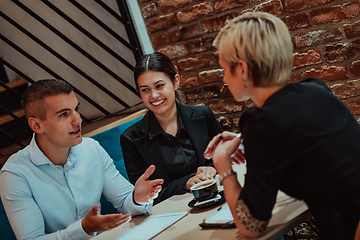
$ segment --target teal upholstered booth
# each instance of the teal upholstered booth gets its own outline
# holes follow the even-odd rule
[[[120,135],[129,127],[135,123],[142,119],[142,116],[137,118],[119,125],[103,132],[102,132],[90,137],[98,141],[101,146],[103,147],[113,160],[115,166],[122,176],[123,176],[128,180],[128,176],[126,170],[123,158],[123,156],[120,143]]]
[[[120,142],[120,135],[129,127],[140,120],[142,116],[137,118],[121,124],[103,132],[102,132],[90,137],[98,141],[100,145],[104,148],[112,159],[116,168],[120,173],[123,176],[128,180],[129,180],[125,166],[122,152]],[[115,213],[116,211],[112,204],[107,201],[103,196],[100,201],[101,205],[101,213],[104,214]]]

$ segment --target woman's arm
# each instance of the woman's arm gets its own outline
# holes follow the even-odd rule
[[[240,201],[238,201],[242,188],[239,183],[237,179],[236,175],[229,175],[222,180],[222,184],[224,187],[224,191],[225,197],[230,209],[234,219],[234,221],[239,231],[242,235],[247,237],[254,238],[260,235],[262,231],[251,231],[247,229],[245,225],[243,225],[239,218],[239,210],[242,207],[238,205]],[[232,160],[231,155],[236,151],[241,142],[240,138],[235,137],[231,140],[225,141],[220,141],[216,146],[214,150],[212,155],[215,167],[221,177],[227,172],[232,169]]]

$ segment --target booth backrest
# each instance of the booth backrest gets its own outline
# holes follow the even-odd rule
[[[13,232],[9,222],[2,203],[0,198],[0,230],[0,239],[3,240],[16,240],[16,238]]]
[[[126,122],[111,128],[105,131],[92,136],[90,137],[98,141],[100,145],[104,148],[112,159],[116,168],[122,176],[129,180],[124,162],[123,156],[120,143],[120,135],[128,128],[135,123],[142,119],[142,116]],[[117,211],[110,202],[109,202],[102,196],[100,200],[101,208],[101,214],[107,214],[116,213]]]
[[[119,125],[112,128],[103,132],[97,134],[91,137],[92,138],[98,141],[99,143],[106,151],[113,160],[115,166],[122,176],[123,176],[128,180],[129,180],[125,166],[122,152],[120,142],[120,135],[129,127],[135,123],[142,119],[143,116],[137,118]]]

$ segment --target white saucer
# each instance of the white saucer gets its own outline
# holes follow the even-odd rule
[[[216,201],[221,199],[221,195],[219,194],[216,195],[216,196],[212,198],[207,200],[201,201],[199,202],[198,200],[194,205],[194,207],[200,206],[205,204],[208,203]]]
[[[225,199],[223,191],[218,191],[218,194],[214,197],[200,202],[195,199],[191,200],[188,204],[189,207],[192,207],[205,208],[225,202]]]

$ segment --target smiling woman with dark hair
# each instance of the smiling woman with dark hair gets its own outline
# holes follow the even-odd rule
[[[173,195],[187,192],[193,184],[215,177],[216,172],[211,161],[206,161],[203,156],[207,143],[217,134],[222,131],[211,110],[204,106],[186,106],[181,103],[184,97],[179,90],[180,78],[174,66],[169,58],[163,54],[156,52],[141,57],[136,64],[134,72],[135,81],[145,106],[149,109],[143,119],[126,130],[121,136],[121,143],[126,167],[130,182],[134,183],[140,176],[142,171],[152,164],[157,167],[152,177],[164,179],[163,189],[153,203],[157,203]]]

